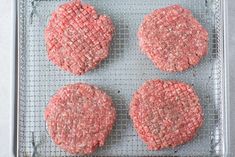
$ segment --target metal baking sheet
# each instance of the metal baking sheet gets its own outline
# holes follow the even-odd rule
[[[109,15],[112,19],[116,28],[115,35],[112,44],[109,57],[97,68],[82,76],[77,76],[61,70],[48,61],[44,41],[44,28],[48,21],[51,12],[59,5],[66,1],[56,0],[21,0],[17,1],[18,17],[18,73],[17,78],[18,82],[17,91],[17,113],[16,124],[17,128],[16,141],[16,156],[37,156],[48,157],[71,156],[56,146],[55,146],[49,137],[43,115],[44,109],[47,104],[50,97],[61,87],[67,84],[79,82],[84,82],[96,85],[103,89],[113,98],[118,115],[116,124],[105,145],[97,150],[93,155],[98,156],[224,156],[227,148],[226,133],[226,109],[224,89],[225,80],[224,75],[224,68],[225,64],[224,37],[223,0],[124,0],[84,0],[84,2],[95,6],[99,13]],[[159,151],[148,151],[145,144],[139,139],[134,129],[128,114],[129,104],[132,94],[144,81],[157,78],[176,80],[180,80],[193,85],[199,95],[204,112],[205,117],[205,121],[196,138],[192,141],[184,145],[171,149],[166,149]],[[151,61],[144,55],[140,53],[136,34],[140,23],[144,15],[158,8],[165,7],[173,4],[179,4],[191,10],[193,14],[209,32],[209,52],[199,65],[184,72],[180,73],[172,73],[162,72],[155,68]]]

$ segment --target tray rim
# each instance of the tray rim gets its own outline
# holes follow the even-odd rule
[[[230,150],[230,136],[231,138],[230,131],[230,127],[229,127],[231,123],[230,120],[230,100],[229,81],[229,51],[228,46],[229,48],[228,41],[228,0],[223,0],[222,3],[223,3],[222,8],[223,6],[223,16],[222,14],[223,22],[223,28],[224,38],[223,42],[224,58],[224,80],[223,78],[224,83],[223,83],[225,88],[224,93],[224,114],[224,126],[226,130],[226,131],[224,134],[224,140],[225,138],[224,145],[224,156],[229,156],[232,154],[232,150]]]
[[[19,157],[19,125],[18,127],[19,121],[19,109],[20,101],[19,103],[20,95],[19,97],[20,79],[20,66],[19,55],[21,51],[19,47],[20,45],[20,33],[19,29],[21,25],[19,21],[20,21],[20,10],[19,8],[21,0],[12,0],[13,24],[13,50],[11,60],[13,64],[11,69],[12,73],[12,90],[11,95],[12,105],[11,109],[12,113],[11,114],[12,120],[11,128],[12,126],[11,133],[10,144],[12,147],[11,152],[12,156]],[[228,37],[228,0],[221,0],[221,16],[223,39],[222,48],[223,52],[223,61],[224,59],[223,66],[222,78],[223,94],[223,99],[222,101],[224,105],[222,108],[224,114],[223,119],[223,125],[225,132],[223,132],[223,140],[224,138],[223,147],[223,152],[222,156],[227,157],[232,154],[232,150],[230,150],[230,136],[231,138],[230,129],[230,125],[231,123],[229,118],[230,116],[230,103],[229,80],[229,60]]]

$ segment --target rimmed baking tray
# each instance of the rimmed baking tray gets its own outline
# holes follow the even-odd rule
[[[16,65],[15,98],[15,156],[41,156],[45,157],[64,156],[71,156],[54,145],[47,133],[43,115],[44,109],[49,99],[57,89],[64,85],[77,82],[84,82],[97,85],[106,91],[113,99],[115,103],[118,115],[116,124],[104,147],[100,148],[92,155],[99,156],[226,156],[228,149],[229,139],[227,138],[229,133],[228,126],[228,95],[227,91],[226,32],[226,21],[225,17],[226,7],[225,1],[221,0],[125,0],[83,0],[85,2],[95,6],[99,13],[108,15],[112,18],[116,28],[116,32],[113,40],[109,57],[96,69],[82,76],[76,76],[61,70],[48,61],[44,43],[44,30],[51,12],[60,4],[66,1],[54,0],[19,0],[17,3],[17,39]],[[155,78],[179,80],[184,81],[194,86],[198,93],[203,107],[205,117],[205,121],[196,138],[192,141],[184,145],[171,149],[167,149],[159,151],[148,151],[145,144],[140,140],[134,130],[128,114],[129,104],[132,94],[144,81]],[[172,4],[179,4],[191,10],[194,15],[209,32],[209,51],[207,56],[203,59],[199,65],[184,72],[180,73],[170,73],[162,72],[155,68],[151,62],[147,57],[140,53],[136,33],[139,25],[144,15],[158,8],[165,7]]]

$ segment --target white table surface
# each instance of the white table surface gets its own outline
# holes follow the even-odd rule
[[[10,98],[12,85],[11,78],[12,77],[11,73],[11,67],[14,64],[10,61],[13,54],[13,35],[12,31],[14,28],[12,21],[13,14],[12,13],[13,0],[0,0],[0,157],[8,157],[12,156],[12,148],[10,140],[11,138],[11,123],[12,101]],[[230,58],[229,56],[230,62],[230,78],[231,106],[230,110],[235,112],[235,84],[233,80],[235,79],[235,67],[231,64],[235,62],[235,51],[234,53],[235,47],[235,0],[229,0],[229,45]],[[231,148],[235,150],[235,136],[231,137]],[[235,125],[231,126],[231,134],[233,131],[235,135]],[[231,114],[231,120],[235,121],[235,115]]]
[[[13,36],[12,32],[13,26],[11,20],[12,22],[12,13],[11,15],[12,10],[11,9],[12,1],[6,0],[0,0],[0,90],[0,142],[0,157],[9,157],[10,155],[11,148],[10,143],[10,132],[11,116],[10,118],[11,108],[10,92],[11,84],[10,77],[11,61],[10,56],[12,53],[12,46]]]

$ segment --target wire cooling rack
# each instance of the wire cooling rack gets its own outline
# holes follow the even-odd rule
[[[116,28],[116,32],[113,40],[109,57],[100,66],[83,76],[76,76],[61,70],[48,61],[44,41],[44,28],[47,23],[51,13],[57,6],[66,1],[46,0],[18,0],[18,7],[18,82],[17,137],[17,156],[40,156],[44,157],[65,156],[71,156],[56,146],[55,146],[49,137],[43,115],[44,110],[50,97],[61,87],[67,84],[78,82],[84,82],[96,85],[103,89],[113,98],[117,112],[117,122],[104,147],[98,149],[93,155],[100,156],[197,156],[219,156],[224,154],[224,148],[225,144],[224,135],[226,131],[224,128],[224,119],[223,70],[224,63],[223,40],[223,0],[131,0],[84,0],[84,2],[94,5],[99,13],[109,15],[112,19]],[[166,79],[181,80],[193,85],[199,95],[204,112],[205,117],[205,121],[196,138],[192,141],[184,145],[171,149],[167,149],[159,151],[148,151],[145,144],[139,139],[133,128],[128,112],[129,104],[132,94],[144,81],[157,78]],[[140,53],[136,34],[139,25],[142,20],[144,15],[158,8],[165,7],[172,4],[179,4],[191,10],[194,15],[209,32],[209,54],[203,59],[199,65],[184,72],[180,73],[170,73],[162,72],[155,68],[151,61],[147,57]]]

